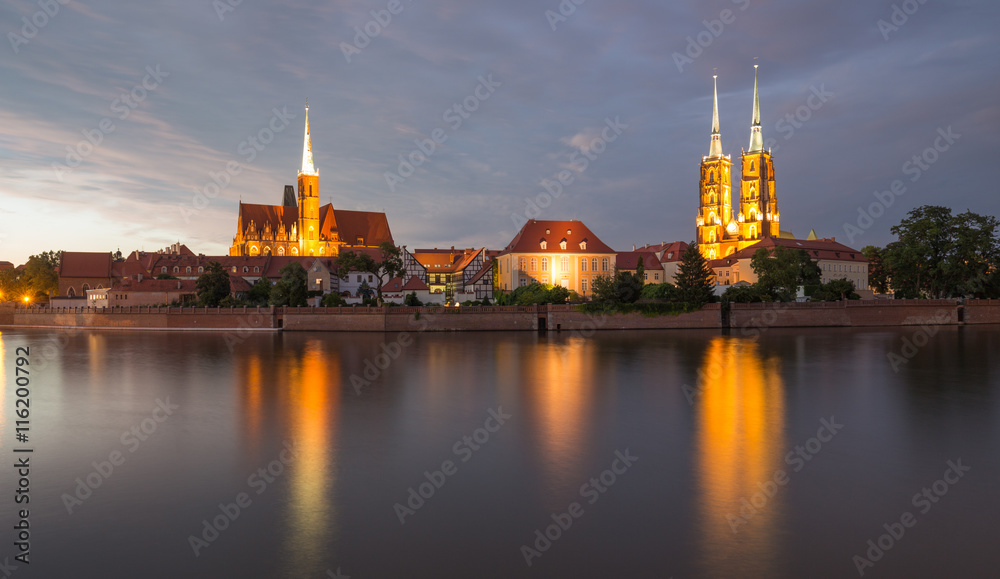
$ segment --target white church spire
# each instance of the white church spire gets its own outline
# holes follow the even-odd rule
[[[314,166],[312,151],[308,115],[308,100],[307,98],[305,108],[306,112],[305,121],[305,129],[302,166],[299,174],[319,175]]]
[[[714,90],[713,111],[710,150],[709,157],[721,157],[722,155],[720,128],[718,108],[717,85],[717,75],[713,75]]]

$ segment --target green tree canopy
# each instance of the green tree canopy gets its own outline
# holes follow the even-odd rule
[[[280,270],[281,277],[271,289],[269,304],[277,306],[306,306],[308,293],[308,273],[298,261],[291,261]]]
[[[786,248],[782,246],[775,246],[772,251],[765,248],[758,249],[751,258],[751,267],[759,279],[755,285],[767,293],[776,301],[789,301],[794,300],[799,286],[806,285],[819,285],[821,271],[804,250]]]
[[[40,292],[48,294],[57,292],[59,279],[57,271],[60,260],[61,252],[48,251],[39,254],[30,256],[20,275],[21,280],[26,290],[33,294]]]
[[[714,299],[714,286],[713,279],[714,275],[706,260],[699,251],[696,244],[692,241],[682,255],[675,279],[677,294],[680,300],[693,306],[700,306],[710,302]]]
[[[345,279],[351,271],[361,272],[373,274],[377,280],[376,288],[378,303],[382,304],[382,287],[388,280],[405,274],[405,269],[403,265],[400,249],[394,246],[391,242],[386,241],[379,245],[379,258],[377,259],[366,253],[357,253],[353,251],[347,251],[340,254],[334,261],[339,279]]]
[[[266,276],[262,276],[254,282],[246,296],[246,301],[255,306],[264,306],[268,305],[273,284]]]
[[[979,215],[970,211],[954,216],[948,207],[927,205],[911,210],[901,222],[889,230],[898,238],[886,246],[882,256],[891,286],[897,297],[909,298],[924,297],[938,298],[951,297],[1000,297],[1000,280],[997,273],[1000,266],[1000,223],[995,217]]]
[[[884,258],[885,249],[875,246],[869,245],[862,248],[861,252],[869,262],[868,267],[868,280],[869,286],[875,293],[884,294],[889,292],[889,279]]]
[[[230,295],[231,292],[229,274],[226,270],[219,262],[212,261],[207,264],[206,271],[197,278],[196,285],[198,298],[200,305],[208,307],[218,307],[221,301]]]

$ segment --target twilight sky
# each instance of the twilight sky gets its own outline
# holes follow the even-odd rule
[[[515,220],[562,170],[574,179],[550,205],[530,215],[542,219],[580,219],[613,248],[694,238],[699,160],[708,153],[713,69],[717,68],[723,150],[736,160],[749,141],[754,57],[758,57],[763,134],[773,151],[782,228],[804,238],[810,228],[856,247],[890,241],[889,229],[916,205],[935,204],[1000,216],[996,168],[1000,162],[1000,4],[992,0],[845,0],[559,1],[380,0],[324,2],[244,0],[146,1],[9,0],[0,5],[0,79],[0,259],[21,263],[31,254],[51,249],[91,251],[159,249],[179,240],[201,254],[226,254],[235,231],[237,202],[280,204],[284,184],[294,184],[301,161],[305,98],[309,99],[313,148],[323,202],[345,209],[386,211],[396,243],[414,247],[503,247],[515,234]],[[440,143],[401,183],[385,179],[436,130]],[[906,188],[851,236],[844,230],[896,180]],[[617,119],[620,133],[604,128]]]

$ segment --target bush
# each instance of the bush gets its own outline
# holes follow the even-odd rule
[[[676,288],[673,284],[667,282],[657,284],[648,284],[643,287],[641,293],[641,298],[645,300],[674,301],[678,298]]]
[[[725,290],[722,296],[723,300],[727,300],[733,303],[769,302],[774,301],[770,292],[757,284],[732,286]]]
[[[323,307],[336,307],[346,305],[346,301],[336,292],[332,292],[323,296],[321,303]]]
[[[534,283],[517,288],[509,294],[502,294],[502,298],[509,300],[509,304],[500,304],[503,305],[532,305],[555,304],[563,304],[569,296],[569,290],[561,286],[555,286],[537,283]]]
[[[861,299],[855,291],[853,281],[845,279],[836,279],[821,285],[811,294],[811,298],[815,301],[838,301],[845,298],[853,300]]]
[[[422,302],[417,298],[415,291],[406,295],[404,299],[404,305],[409,306],[423,306]]]

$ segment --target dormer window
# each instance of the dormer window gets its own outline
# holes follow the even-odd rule
[[[551,234],[550,229],[546,228],[548,229],[545,229],[545,234]]]
[[[585,239],[579,243],[580,250],[586,250],[587,248],[587,240]]]
[[[358,246],[363,246],[364,244],[364,239],[362,236],[358,236],[356,240]]]
[[[540,249],[545,250],[547,249],[547,241],[543,238],[544,239],[540,240]]]
[[[560,249],[562,250],[566,250],[567,246],[567,241],[564,237],[560,242]]]
[[[179,273],[179,268],[178,266],[174,266],[173,269],[173,273]]]
[[[571,229],[567,229],[566,233],[567,235],[571,235],[572,234],[572,230]]]
[[[203,266],[199,266],[198,268],[198,272],[199,274],[204,272],[204,268]]]

